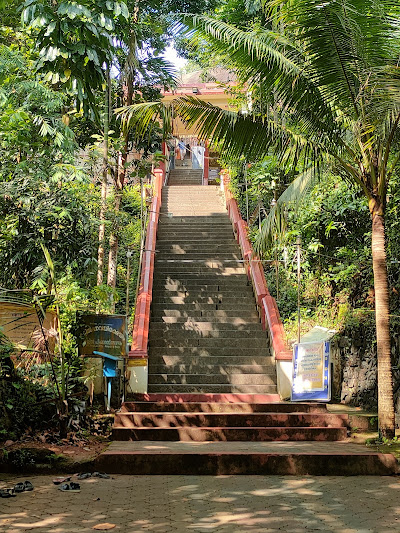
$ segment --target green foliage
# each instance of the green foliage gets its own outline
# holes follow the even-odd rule
[[[28,428],[34,431],[53,424],[57,423],[56,412],[54,402],[55,392],[54,387],[49,380],[48,375],[48,371],[42,368],[35,368],[28,374],[22,370],[18,370],[13,379],[7,379],[4,375],[0,375],[0,397],[3,401],[3,412],[0,411],[0,429],[3,430],[3,438],[9,437],[8,431],[11,429],[18,437]]]
[[[54,4],[41,0],[27,0],[24,5],[22,20],[33,33],[39,55],[36,67],[39,71],[45,73],[45,80],[50,82],[54,85],[62,83],[65,89],[77,95],[79,106],[82,105],[85,111],[92,109],[95,101],[93,91],[101,87],[105,80],[103,68],[104,63],[110,64],[112,60],[112,52],[117,34],[116,25],[120,18],[129,20],[129,10],[124,2],[97,0],[86,0],[79,3],[67,0]]]

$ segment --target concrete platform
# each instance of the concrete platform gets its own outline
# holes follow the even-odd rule
[[[350,475],[392,475],[399,472],[399,467],[394,455],[369,451],[365,446],[344,442],[156,442],[113,442],[107,450],[96,459],[95,468],[110,473],[146,475],[156,475],[162,473],[166,475],[260,475],[313,475],[322,476],[333,475],[337,476]]]

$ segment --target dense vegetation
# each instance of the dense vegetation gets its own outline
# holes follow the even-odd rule
[[[134,309],[141,234],[144,188],[150,188],[152,164],[160,160],[161,129],[155,127],[140,143],[124,132],[112,111],[123,104],[159,99],[161,86],[172,86],[175,82],[175,71],[162,55],[171,41],[169,30],[171,13],[182,10],[182,2],[151,0],[144,2],[49,2],[40,0],[6,1],[0,3],[0,298],[33,303],[40,294],[52,294],[54,298],[47,307],[58,314],[58,327],[46,333],[54,345],[56,358],[51,361],[42,344],[36,357],[26,353],[18,360],[19,367],[11,372],[9,342],[0,343],[0,432],[7,433],[12,426],[18,434],[29,424],[22,416],[24,410],[31,413],[31,428],[40,427],[44,420],[57,417],[55,410],[50,417],[47,411],[48,400],[54,398],[59,416],[65,418],[64,399],[78,397],[83,388],[82,362],[77,356],[78,312],[125,313]],[[211,1],[185,2],[184,11],[205,11],[213,6]],[[130,256],[130,277],[127,271],[127,252]],[[129,301],[125,300],[129,282]]]

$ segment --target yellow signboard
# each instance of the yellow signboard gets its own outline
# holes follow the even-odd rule
[[[3,332],[18,348],[22,349],[27,348],[32,346],[32,335],[35,331],[40,329],[39,321],[35,309],[28,305],[4,302],[0,302],[0,326]],[[55,318],[54,314],[47,312],[43,325],[46,330],[56,326],[54,324]]]
[[[148,360],[144,358],[142,359],[137,358],[139,359],[134,358],[136,359],[128,359],[127,363],[128,367],[134,367],[143,366],[147,366],[148,362]]]
[[[311,392],[324,390],[324,343],[305,343],[298,345],[297,362],[297,371],[294,380],[294,390],[297,392],[302,392],[306,391]]]

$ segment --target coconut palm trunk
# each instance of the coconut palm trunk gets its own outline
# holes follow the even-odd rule
[[[386,258],[385,241],[385,231],[384,216],[378,212],[372,212],[372,252],[374,280],[377,347],[378,381],[378,409],[380,432],[381,436],[390,439],[394,438],[395,416],[393,402],[393,391],[391,357],[391,346],[389,320],[389,295]]]

